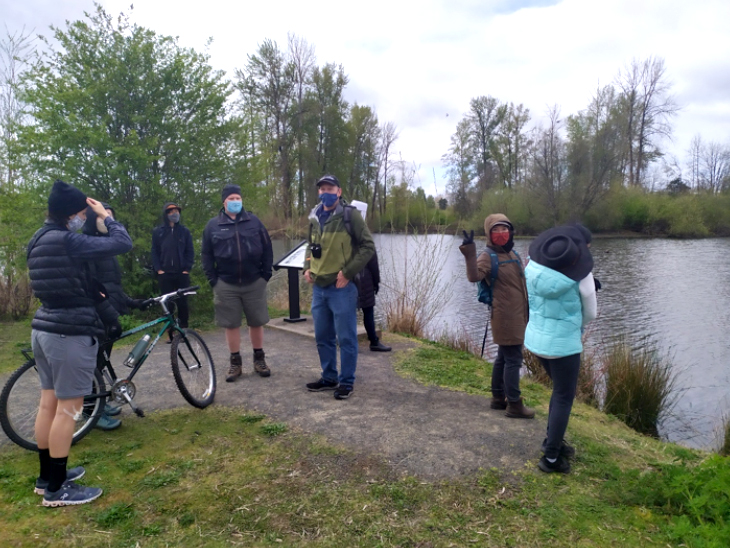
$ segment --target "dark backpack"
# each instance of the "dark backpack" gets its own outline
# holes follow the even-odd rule
[[[512,251],[517,258],[504,261],[499,261],[496,252],[488,248],[487,248],[485,252],[489,253],[491,261],[490,281],[487,282],[486,278],[479,281],[477,285],[477,298],[479,302],[486,304],[490,307],[493,305],[493,288],[498,276],[499,269],[499,265],[511,263],[519,263],[521,274],[524,275],[521,259],[519,255],[516,251]]]

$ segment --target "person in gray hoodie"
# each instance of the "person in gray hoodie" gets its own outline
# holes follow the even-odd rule
[[[192,237],[188,228],[181,224],[181,207],[175,202],[165,202],[162,213],[162,224],[154,229],[152,235],[152,248],[151,252],[153,265],[158,280],[160,292],[164,294],[190,286],[190,273],[194,260],[194,251]],[[182,296],[176,301],[179,312],[178,316],[180,327],[184,328],[188,327],[189,313],[187,298]]]

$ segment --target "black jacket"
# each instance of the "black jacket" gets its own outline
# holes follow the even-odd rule
[[[151,252],[154,271],[156,273],[161,270],[167,273],[179,274],[183,272],[190,272],[194,262],[194,251],[192,237],[188,228],[178,222],[171,227],[165,216],[166,208],[174,202],[166,202],[163,207],[162,218],[162,224],[154,229],[152,235],[152,248]]]
[[[32,328],[37,330],[68,335],[88,335],[100,337],[106,332],[97,308],[100,299],[99,292],[90,273],[87,261],[107,258],[129,251],[132,247],[132,241],[121,223],[107,219],[105,223],[109,231],[109,238],[99,238],[70,232],[66,227],[47,222],[32,238],[27,249],[27,260],[32,290],[42,305],[37,311],[31,324]]]
[[[358,290],[359,288],[358,308],[367,308],[375,306],[375,293],[379,290],[380,278],[379,266],[378,262],[377,253],[374,253],[372,257],[361,272],[359,273]]]
[[[270,237],[265,227],[255,215],[244,210],[232,219],[221,209],[219,215],[208,222],[204,230],[202,245],[202,256],[203,268],[209,283],[214,287],[219,278],[227,283],[239,285],[252,283],[261,277],[267,281],[272,277],[273,251]]]

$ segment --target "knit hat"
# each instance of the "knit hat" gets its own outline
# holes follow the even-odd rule
[[[336,186],[341,188],[340,182],[339,181],[335,176],[331,175],[326,175],[319,179],[317,183],[317,187],[318,187],[322,184],[328,184]]]
[[[225,201],[230,195],[235,194],[241,195],[241,191],[240,186],[233,184],[227,184],[222,191],[222,201]]]
[[[63,217],[68,217],[87,208],[87,196],[81,191],[75,187],[60,180],[56,180],[53,185],[48,200],[48,207],[49,213],[55,215]]]

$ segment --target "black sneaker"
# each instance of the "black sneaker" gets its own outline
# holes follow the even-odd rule
[[[348,386],[340,385],[334,392],[334,398],[338,400],[348,399],[354,390],[352,386]]]
[[[567,444],[565,440],[562,440],[560,449],[559,454],[569,459],[575,458],[575,448]],[[542,451],[544,454],[546,447],[547,439],[544,439],[542,445]]]
[[[338,387],[339,383],[336,381],[327,381],[321,378],[317,381],[312,383],[307,383],[306,386],[309,391],[316,392],[328,390],[334,390]]]
[[[542,471],[546,473],[561,473],[565,474],[569,473],[571,468],[569,462],[567,458],[561,455],[558,456],[557,460],[553,463],[549,462],[545,456],[543,456],[538,463],[538,468]]]
[[[66,481],[74,481],[84,476],[85,470],[83,466],[79,466],[67,470],[66,475]],[[35,484],[34,492],[39,495],[44,495],[49,482],[48,480],[45,480],[38,477]]]
[[[46,507],[55,507],[84,504],[92,501],[99,497],[103,492],[101,488],[83,487],[71,481],[66,481],[58,491],[54,492],[46,491],[43,498],[42,505]]]

